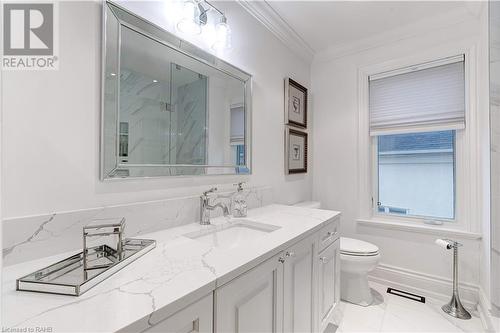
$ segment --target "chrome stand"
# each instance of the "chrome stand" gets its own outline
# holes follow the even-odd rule
[[[456,318],[463,319],[471,319],[471,315],[463,306],[461,302],[459,297],[458,282],[458,247],[463,245],[455,241],[447,240],[450,244],[448,248],[450,249],[453,248],[453,293],[451,301],[447,304],[442,306],[442,310],[451,316]]]

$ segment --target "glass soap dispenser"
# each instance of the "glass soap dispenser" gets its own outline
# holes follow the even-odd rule
[[[238,183],[233,185],[237,186],[237,190],[235,194],[233,195],[232,204],[232,213],[233,217],[246,217],[247,215],[247,204],[244,197],[243,192],[243,186],[244,182],[240,182]]]

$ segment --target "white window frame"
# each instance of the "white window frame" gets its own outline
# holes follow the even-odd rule
[[[431,230],[439,229],[456,230],[460,232],[478,233],[480,229],[479,190],[480,177],[479,168],[480,156],[477,111],[477,64],[476,45],[467,45],[445,45],[421,54],[358,68],[358,115],[359,119],[358,138],[358,190],[359,204],[358,223],[374,225],[378,224],[386,226],[391,225],[406,228],[416,227]],[[465,54],[465,113],[466,129],[456,131],[455,145],[455,216],[454,220],[377,213],[378,180],[377,145],[377,137],[371,137],[369,133],[369,76],[459,55]],[[436,225],[425,223],[429,220],[442,221],[442,225]]]
[[[458,184],[458,178],[463,179],[464,175],[463,164],[458,162],[463,158],[463,144],[464,130],[455,130],[454,173],[454,218],[450,219],[427,216],[407,215],[409,216],[395,214],[383,213],[378,212],[377,205],[379,200],[378,196],[379,194],[378,187],[379,183],[378,160],[378,136],[372,136],[370,146],[371,144],[371,167],[372,173],[371,177],[372,181],[372,196],[373,200],[372,209],[372,216],[377,220],[386,219],[396,221],[406,220],[412,223],[419,223],[427,220],[443,222],[443,224],[450,223],[461,224],[459,223],[465,219],[459,218],[464,214],[463,210],[464,204],[458,202],[460,201],[458,195],[459,191]]]

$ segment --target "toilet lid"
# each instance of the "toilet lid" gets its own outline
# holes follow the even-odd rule
[[[340,251],[342,254],[362,256],[377,255],[379,250],[378,247],[368,242],[356,239],[341,237],[340,240]]]

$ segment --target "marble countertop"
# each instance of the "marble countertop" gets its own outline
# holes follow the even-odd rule
[[[278,226],[280,229],[264,235],[249,243],[229,250],[188,238],[184,234],[217,226],[228,221],[223,217],[212,219],[212,226],[204,226],[194,223],[139,236],[157,241],[156,248],[79,297],[15,291],[15,280],[20,277],[67,257],[74,253],[68,253],[5,267],[2,275],[2,324],[4,332],[14,332],[26,328],[34,328],[33,332],[50,329],[54,332],[113,332],[121,330],[141,331],[155,324],[184,307],[202,297],[246,271],[278,253],[299,240],[317,231],[330,220],[340,215],[339,212],[280,205],[272,205],[249,210],[247,220]]]

